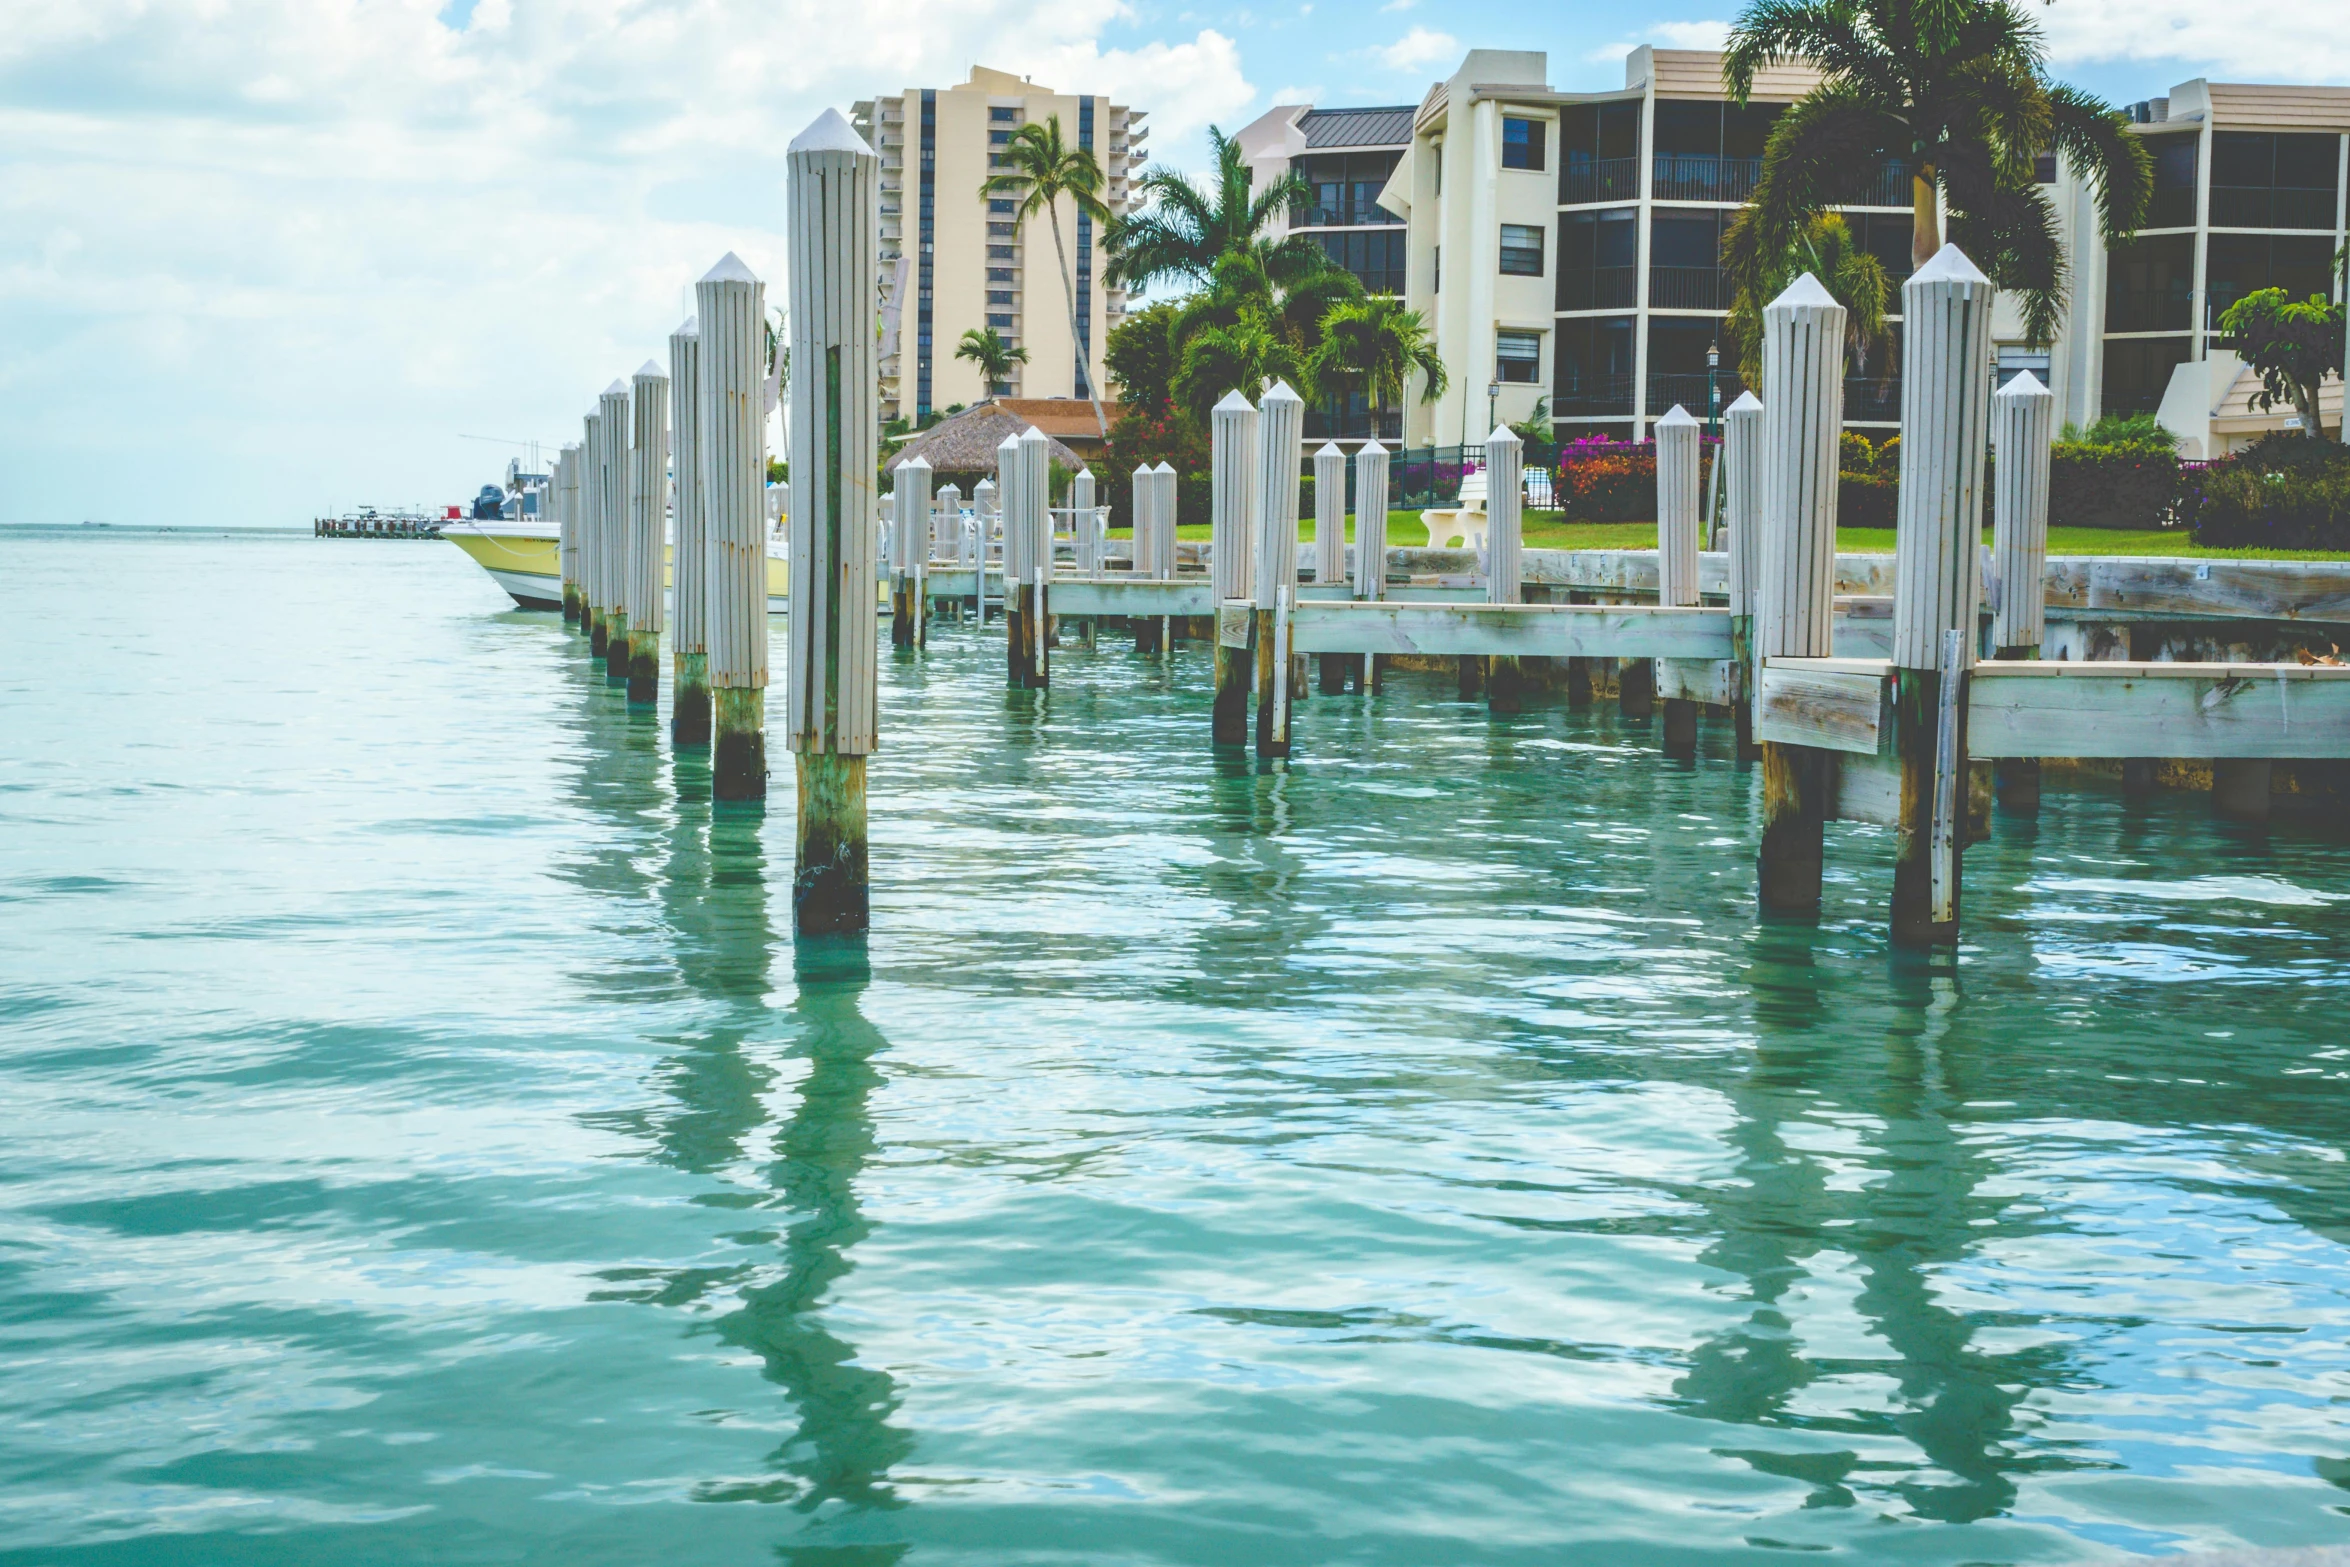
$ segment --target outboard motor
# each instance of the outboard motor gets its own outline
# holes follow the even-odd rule
[[[504,492],[496,485],[484,485],[472,505],[472,517],[477,520],[500,520],[503,516]]]

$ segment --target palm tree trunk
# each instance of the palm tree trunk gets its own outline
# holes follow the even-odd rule
[[[1052,234],[1069,313],[1073,350],[1077,353],[1083,382],[1097,422],[1097,429],[1105,442],[1107,437],[1106,419],[1091,376],[1089,357],[1080,333],[1072,279],[1063,242],[1058,228],[1056,208],[1047,207],[1048,226]]]
[[[1940,249],[1937,195],[1933,166],[1929,165],[1913,177],[1913,224],[1912,257],[1913,270],[1924,267]]]

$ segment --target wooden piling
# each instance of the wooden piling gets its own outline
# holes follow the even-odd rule
[[[1355,453],[1355,499],[1354,596],[1357,600],[1378,601],[1384,598],[1387,554],[1386,532],[1389,486],[1389,452],[1375,439],[1367,441]],[[1353,654],[1357,694],[1366,694],[1379,688],[1380,654]]]
[[[630,630],[627,699],[632,706],[654,706],[657,702],[660,640],[665,623],[670,377],[650,360],[636,372],[632,384],[632,451],[630,469],[629,620]]]
[[[795,928],[803,936],[864,930],[869,924],[866,761],[877,740],[878,630],[874,583],[877,343],[871,322],[877,282],[879,160],[836,110],[827,110],[792,143],[787,155],[786,233],[793,344],[790,378],[791,501],[788,738],[798,768],[798,827],[794,902]]]
[[[1000,509],[1000,491],[996,480],[984,477],[975,484],[972,497],[974,529],[974,608],[976,621],[983,626],[986,622],[986,586],[988,553],[991,541],[996,535]]]
[[[769,674],[765,533],[765,312],[763,283],[730,252],[695,286],[700,337],[696,433],[705,524],[705,588],[708,671],[713,700],[712,791],[717,802],[759,802],[767,796],[763,698]],[[795,515],[794,534],[808,531],[804,513]]]
[[[1761,571],[1755,603],[1755,644],[1758,657],[1830,657],[1846,310],[1807,272],[1765,307],[1760,512]],[[1820,899],[1828,764],[1824,751],[1769,741],[1763,745],[1763,825],[1758,860],[1758,899],[1764,911],[1817,912]]]
[[[558,555],[562,594],[562,614],[567,625],[584,625],[584,601],[579,590],[579,556],[576,526],[578,445],[565,445],[555,463],[551,489],[558,526]]]
[[[607,655],[609,628],[603,577],[602,488],[604,471],[603,424],[599,399],[598,410],[587,415],[583,422],[581,509],[576,525],[580,556],[582,615],[589,634],[589,657],[599,663]]]
[[[1287,693],[1296,689],[1286,636],[1286,616],[1276,625],[1277,611],[1285,596],[1293,600],[1297,583],[1297,504],[1299,491],[1303,401],[1284,381],[1276,381],[1260,399],[1257,521],[1254,596],[1257,614],[1258,692],[1256,747],[1259,758],[1278,758],[1290,755]]]
[[[1684,406],[1676,404],[1655,426],[1658,493],[1659,603],[1666,606],[1694,606],[1699,603],[1698,574],[1701,534],[1700,427]],[[1696,752],[1696,703],[1687,697],[1670,697],[1664,701],[1662,747],[1667,758],[1693,759]],[[1653,661],[1641,661],[1649,667],[1653,689]]]
[[[1219,610],[1232,601],[1251,598],[1254,563],[1254,509],[1258,502],[1257,443],[1259,412],[1239,390],[1231,391],[1211,411],[1212,502],[1210,559],[1213,596]],[[1212,743],[1219,746],[1242,747],[1248,743],[1249,690],[1254,669],[1254,646],[1228,648],[1220,631],[1215,640]]]
[[[1992,399],[1994,580],[1993,644],[1998,661],[2038,659],[2044,636],[2046,546],[2054,398],[2028,370],[2011,379]],[[2041,767],[2038,758],[2003,758],[1995,764],[1997,794],[2004,807],[2022,813],[2036,812],[2040,805]]]
[[[1763,405],[1750,389],[1733,402],[1724,414],[1724,442],[1716,462],[1724,487],[1723,502],[1729,575],[1728,607],[1732,626],[1732,703],[1736,759],[1748,763],[1760,758],[1753,736],[1755,604],[1761,565],[1760,497],[1762,486]]]
[[[697,318],[688,317],[670,337],[670,391],[674,537],[671,550],[671,629],[673,658],[672,744],[681,748],[707,747],[711,737],[711,702],[708,675],[707,623],[708,533],[699,454],[699,330]]]
[[[1013,597],[1012,583],[1017,582],[1022,604],[1020,673],[1027,689],[1048,688],[1050,629],[1049,585],[1053,552],[1053,533],[1050,512],[1050,440],[1033,424],[1018,437],[1018,455],[1021,471],[1018,513],[1007,504],[1005,511],[1007,604]],[[1014,530],[1023,535],[1017,573],[1011,565]]]
[[[1488,602],[1496,604],[1521,603],[1522,553],[1523,459],[1521,439],[1505,426],[1497,425],[1486,438],[1484,452],[1487,478],[1488,540],[1486,569]],[[1516,657],[1496,656],[1487,661],[1486,680],[1489,711],[1501,714],[1516,713],[1520,706],[1520,667]]]
[[[892,645],[910,648],[918,644],[925,607],[917,598],[918,578],[930,547],[932,527],[930,486],[934,472],[927,460],[915,455],[895,468],[889,510],[892,541]]]
[[[1163,460],[1153,468],[1153,552],[1150,569],[1151,580],[1172,581],[1177,571],[1178,477],[1171,465]],[[1157,641],[1162,657],[1172,653],[1172,617],[1161,616],[1158,623]]]
[[[1150,578],[1155,549],[1156,476],[1152,464],[1137,464],[1130,479],[1129,521],[1132,533],[1130,569],[1137,578]],[[1147,654],[1158,651],[1159,619],[1145,617],[1132,624],[1136,651]]]
[[[1315,534],[1314,567],[1317,586],[1345,581],[1346,547],[1346,453],[1333,442],[1327,442],[1314,453],[1315,481]],[[1347,654],[1325,653],[1317,656],[1319,690],[1326,695],[1343,694],[1351,658]]]
[[[626,686],[630,658],[628,516],[632,428],[628,382],[616,379],[599,400],[605,435],[601,481],[602,578],[608,630],[605,653],[607,684]]]
[[[1073,539],[1073,565],[1077,575],[1092,578],[1101,572],[1101,530],[1097,527],[1096,482],[1089,468],[1081,468],[1070,480],[1070,505]]]
[[[1974,661],[1980,598],[1979,566],[1984,469],[1988,432],[1993,286],[1955,245],[1948,244],[1904,284],[1901,477],[1896,534],[1896,587],[1892,658],[1896,679],[1894,743],[1901,771],[1891,929],[1894,943],[1912,947],[1954,943],[1957,939],[1965,752],[1966,682]]]

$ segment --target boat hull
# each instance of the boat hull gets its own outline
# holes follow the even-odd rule
[[[495,581],[521,608],[560,612],[562,601],[558,536],[550,529],[543,533],[526,525],[465,523],[445,524],[442,536],[454,543]],[[768,614],[784,614],[788,580],[788,561],[771,554],[766,558]],[[673,585],[673,573],[665,563],[664,586]]]

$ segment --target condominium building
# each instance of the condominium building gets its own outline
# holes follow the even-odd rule
[[[985,179],[1010,167],[1003,151],[1020,125],[1058,119],[1066,142],[1093,151],[1105,174],[1104,201],[1114,214],[1127,211],[1148,133],[1145,113],[1096,95],[1067,95],[1006,72],[975,66],[967,82],[945,89],[913,89],[856,103],[851,118],[881,159],[882,348],[880,397],[882,418],[920,419],[935,410],[995,397],[1083,397],[1089,387],[1108,402],[1102,362],[1107,334],[1125,315],[1126,294],[1102,281],[1098,224],[1060,203],[1058,249],[1041,218],[1019,222],[1016,198],[980,194]],[[989,386],[972,362],[954,357],[965,331],[990,326],[1027,356],[1006,381]]]
[[[1526,420],[1544,400],[1561,436],[1603,433],[1637,439],[1676,403],[1702,416],[1742,390],[1723,327],[1731,300],[1718,263],[1721,231],[1759,179],[1763,147],[1778,115],[1820,79],[1800,64],[1763,70],[1745,106],[1729,103],[1716,52],[1637,48],[1627,57],[1625,87],[1598,93],[1552,91],[1542,53],[1475,49],[1422,99],[1400,144],[1364,145],[1396,160],[1373,205],[1401,220],[1405,301],[1427,317],[1451,383],[1433,404],[1410,398],[1401,434],[1408,445],[1473,443],[1496,422]],[[2051,384],[2064,421],[2090,424],[2102,413],[2157,409],[2191,456],[2216,453],[2290,417],[2247,407],[2255,383],[2215,340],[2217,314],[2245,292],[2279,283],[2299,294],[2332,290],[2328,260],[2343,242],[2350,177],[2350,88],[2233,86],[2195,81],[2133,108],[2134,131],[2149,138],[2158,177],[2154,208],[2140,237],[2106,255],[2090,189],[2053,155],[2040,160],[2068,261],[2067,309],[2055,344],[2031,345],[2012,297],[1994,315],[1995,357],[2002,380],[2028,368]],[[1859,244],[1879,258],[1897,288],[1911,273],[1912,192],[1905,168],[1895,161],[1854,171],[1841,211]],[[1846,376],[1845,422],[1867,433],[1891,433],[1899,419],[1900,316],[1896,295],[1885,340]],[[1312,128],[1395,111],[1284,107],[1243,133],[1259,170],[1313,168]],[[1366,227],[1347,167],[1315,189],[1316,232],[1346,235]],[[2339,386],[2329,382],[2322,419],[2339,420]]]

